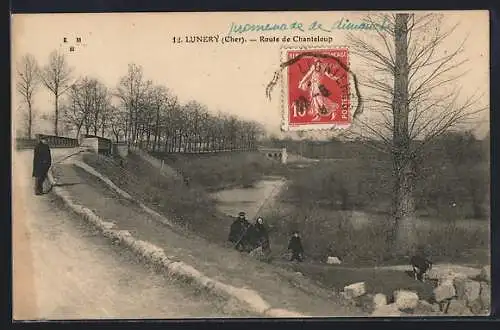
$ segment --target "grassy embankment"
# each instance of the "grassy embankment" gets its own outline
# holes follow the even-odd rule
[[[338,288],[358,280],[366,280],[370,291],[390,293],[393,288],[415,289],[423,296],[429,295],[430,286],[418,284],[402,272],[364,268],[358,267],[407,262],[388,248],[385,234],[389,229],[387,224],[391,185],[390,164],[384,161],[369,160],[361,158],[321,162],[302,169],[291,169],[270,161],[262,161],[263,156],[257,153],[235,153],[197,156],[185,155],[170,156],[164,160],[191,180],[189,185],[159,176],[158,171],[131,155],[126,164],[127,175],[120,174],[106,166],[94,156],[86,156],[86,162],[95,167],[133,195],[180,224],[185,225],[198,234],[216,242],[224,242],[231,219],[216,210],[214,201],[209,197],[208,192],[235,186],[249,186],[267,175],[284,175],[290,182],[287,189],[280,197],[272,212],[266,218],[271,227],[272,248],[277,256],[284,250],[290,229],[301,230],[309,260],[323,260],[328,255],[337,255],[345,262],[343,267],[327,266],[307,263],[293,266],[297,270],[319,281],[325,286]],[[473,208],[470,194],[464,186],[456,183],[460,178],[457,172],[442,170],[427,178],[421,178],[418,185],[419,216],[431,226],[422,226],[417,234],[421,245],[432,255],[435,262],[441,261],[470,264],[476,263],[481,264],[488,263],[489,231],[485,221],[472,220],[469,227],[457,224],[460,215],[468,216]],[[454,199],[460,207],[451,209],[446,203]],[[437,202],[428,203],[433,193],[438,195]]]
[[[249,187],[266,176],[281,175],[286,175],[288,172],[287,168],[278,162],[269,160],[262,154],[258,152],[220,152],[222,153],[198,154],[194,155],[188,154],[152,154],[159,159],[163,159],[169,165],[176,169],[183,177],[188,178],[191,185],[197,186],[209,192],[236,187]]]
[[[201,188],[193,185],[188,187],[182,182],[167,178],[159,174],[158,170],[134,155],[130,155],[122,167],[118,159],[86,154],[84,157],[84,161],[112,180],[116,184],[136,198],[143,201],[149,206],[168,217],[180,225],[188,228],[195,233],[221,245],[225,244],[227,229],[232,219],[217,212],[214,206],[215,204]],[[430,286],[414,282],[404,274],[400,272],[389,270],[357,269],[349,267],[331,267],[324,265],[311,264],[307,262],[303,264],[291,264],[277,258],[274,263],[279,266],[301,272],[305,275],[315,280],[322,286],[339,290],[345,285],[358,281],[367,281],[367,292],[384,292],[390,297],[394,289],[404,288],[417,290],[422,297],[427,297],[431,291]],[[273,249],[278,252],[277,242],[273,242]]]

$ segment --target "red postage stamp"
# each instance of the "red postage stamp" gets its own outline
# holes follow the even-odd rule
[[[351,122],[350,110],[351,106],[349,80],[349,53],[347,47],[338,47],[334,48],[307,48],[283,49],[282,60],[289,63],[283,73],[283,92],[282,96],[283,112],[283,130],[298,130],[344,128],[349,126]]]

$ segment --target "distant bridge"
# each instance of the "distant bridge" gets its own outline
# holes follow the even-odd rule
[[[288,157],[287,150],[286,148],[274,148],[262,147],[258,147],[257,150],[263,154],[267,156],[267,158],[274,160],[280,161],[282,164],[286,164],[287,162]]]

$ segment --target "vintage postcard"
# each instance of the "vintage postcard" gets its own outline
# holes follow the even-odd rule
[[[331,12],[237,12],[49,14],[12,15],[12,150],[13,320],[288,317],[487,316],[491,310],[490,197],[489,13],[485,11]]]

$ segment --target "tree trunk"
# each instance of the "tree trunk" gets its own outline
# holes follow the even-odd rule
[[[82,125],[83,124],[81,124],[77,126],[76,137],[76,139],[79,139],[81,129]]]
[[[32,106],[30,101],[28,100],[28,134],[28,139],[31,139],[32,133]]]
[[[396,243],[397,251],[407,254],[413,253],[416,247],[416,232],[414,228],[415,223],[414,178],[415,162],[411,153],[408,126],[409,109],[408,102],[408,87],[409,77],[408,54],[408,26],[409,14],[396,14],[395,25],[395,58],[394,91],[392,108],[394,121],[393,142],[393,149],[392,153],[393,161],[393,169],[395,178],[394,187],[394,191],[393,234],[391,238],[392,243]]]
[[[105,120],[103,117],[102,121],[101,136],[104,137],[105,131]]]
[[[58,135],[58,114],[59,116],[58,107],[58,98],[59,96],[57,92],[55,94],[54,92],[55,98],[55,115],[54,128],[54,132],[57,137]]]

